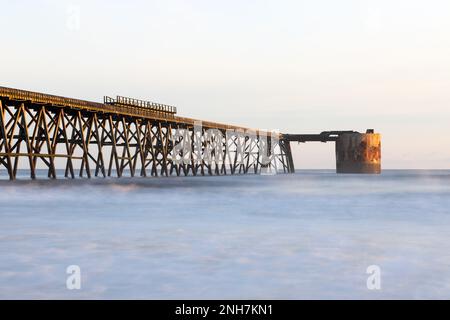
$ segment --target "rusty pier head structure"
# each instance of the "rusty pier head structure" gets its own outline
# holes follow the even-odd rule
[[[373,133],[360,134],[352,131],[324,132],[318,135],[291,135],[177,116],[177,107],[119,96],[113,98],[105,96],[103,103],[94,102],[4,87],[0,87],[0,178],[7,177],[14,181],[20,169],[26,169],[33,180],[43,173],[49,178],[101,177],[172,176],[221,175],[271,173],[295,173],[290,142],[336,141],[337,172],[376,173],[380,172],[380,136]]]

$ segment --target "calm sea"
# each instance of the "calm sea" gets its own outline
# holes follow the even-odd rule
[[[300,171],[293,175],[166,178],[140,178],[77,180],[0,181],[0,299],[29,298],[95,299],[108,298],[211,299],[284,298],[288,299],[317,298],[331,299],[346,298],[376,299],[381,298],[450,298],[450,171],[386,171],[381,175],[337,175],[331,171]],[[81,270],[81,290],[68,290],[66,286],[66,268],[76,264]],[[367,286],[367,268],[374,265],[380,269],[381,290],[369,290]]]

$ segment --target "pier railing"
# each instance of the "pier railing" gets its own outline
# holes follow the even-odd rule
[[[40,165],[48,169],[48,178],[56,178],[58,167],[65,164],[64,177],[74,178],[77,170],[80,177],[103,176],[113,176],[115,171],[118,177],[124,174],[145,176],[196,175],[216,175],[258,173],[263,169],[287,172],[294,171],[289,143],[272,134],[272,132],[176,116],[176,107],[119,96],[115,99],[107,97],[100,103],[23,90],[0,87],[0,177],[2,169],[6,170],[11,181],[16,178],[18,170],[25,166],[29,166],[30,178],[35,179]]]
[[[229,130],[250,131],[256,134],[261,135],[271,136],[273,132],[245,127],[195,119],[191,118],[176,116],[177,111],[176,107],[153,103],[147,104],[150,108],[142,107],[146,104],[140,104],[139,100],[121,97],[115,99],[104,97],[104,103],[100,103],[48,94],[41,93],[5,87],[0,87],[0,97],[8,98],[11,100],[29,102],[37,104],[47,105],[61,107],[66,107],[94,112],[109,113],[149,119],[160,121],[165,121],[191,127],[197,122],[201,122],[203,127],[224,130]]]
[[[116,99],[106,96],[104,98],[104,105],[113,105],[119,107],[127,107],[144,109],[146,111],[150,111],[165,115],[171,116],[177,113],[176,107],[168,105],[147,101],[131,98],[119,96],[116,97]]]

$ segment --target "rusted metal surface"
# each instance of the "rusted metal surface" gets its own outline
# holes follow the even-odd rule
[[[345,133],[347,134],[342,134],[336,142],[336,153],[337,173],[356,173],[377,174],[381,173],[381,138],[380,134],[374,133]]]
[[[187,130],[194,140],[194,127],[201,124],[203,137],[207,129],[217,129],[226,136],[227,129],[239,132],[251,132],[258,142],[263,137],[270,143],[277,143],[280,151],[276,156],[284,172],[291,173],[295,172],[290,145],[291,141],[304,142],[314,141],[327,142],[336,142],[336,160],[338,173],[379,173],[381,169],[381,149],[380,136],[369,130],[365,135],[354,131],[325,131],[319,134],[277,134],[267,131],[177,116],[175,107],[151,102],[118,96],[114,98],[104,97],[104,103],[100,103],[4,87],[0,87],[0,167],[6,168],[11,179],[16,177],[20,158],[27,158],[29,165],[31,179],[36,177],[36,168],[38,159],[48,167],[48,177],[56,178],[55,159],[60,158],[66,159],[65,177],[75,178],[76,161],[79,161],[79,175],[91,177],[91,170],[97,176],[111,176],[114,169],[119,177],[128,170],[133,177],[136,173],[146,177],[148,169],[151,175],[178,175],[256,173],[262,169],[260,147],[255,145],[251,139],[244,142],[244,163],[238,162],[236,157],[228,164],[223,163],[220,167],[204,161],[194,161],[190,164],[174,164],[169,158],[174,146],[172,139],[172,131],[180,129]],[[221,152],[231,145],[236,148],[236,155],[240,137],[232,137],[228,141],[224,141]]]
[[[157,110],[153,110],[140,102],[118,99],[120,103],[98,103],[8,88],[0,87],[0,171],[6,169],[11,181],[16,178],[20,163],[27,164],[31,178],[35,179],[37,175],[36,169],[40,165],[48,169],[48,178],[57,178],[57,170],[56,159],[65,166],[64,177],[69,178],[99,176],[103,177],[116,175],[120,177],[126,174],[130,176],[217,175],[259,173],[262,167],[261,157],[268,152],[259,143],[263,136],[269,145],[277,145],[279,151],[273,154],[273,161],[265,165],[287,173],[294,171],[289,142],[275,137],[269,132],[205,121],[201,121],[201,132],[194,131],[195,125],[199,120],[174,116],[174,110],[164,106]],[[174,147],[182,142],[184,138],[173,139],[173,132],[181,129],[187,131],[192,140],[197,140],[203,153],[207,146],[208,129],[216,129],[220,134],[221,140],[214,149],[214,154],[220,154],[225,160],[219,163],[195,156],[193,152],[188,155],[188,161],[180,163],[173,161]],[[237,134],[228,136],[228,128],[240,132],[249,130],[253,133],[244,137]]]
[[[365,134],[350,130],[344,131],[325,131],[318,134],[283,134],[283,138],[287,141],[303,143],[308,142],[336,142],[336,169],[337,173],[381,173],[381,138],[379,134],[375,134],[373,130],[369,128]]]
[[[201,122],[203,127],[225,130],[229,130],[252,131],[259,135],[271,136],[272,132],[240,126],[224,124],[215,122],[177,116],[172,113],[166,113],[156,112],[151,109],[142,108],[137,106],[122,104],[117,105],[111,104],[100,103],[83,100],[64,97],[23,90],[4,87],[0,87],[0,97],[7,98],[11,100],[30,102],[35,104],[39,104],[72,109],[126,116],[136,117],[160,121],[166,121],[175,124],[194,126],[196,122]]]

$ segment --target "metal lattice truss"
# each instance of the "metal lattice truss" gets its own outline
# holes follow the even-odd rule
[[[57,178],[57,168],[63,168],[65,178],[86,177],[129,176],[220,175],[271,172],[282,172],[289,173],[294,171],[289,142],[269,136],[262,137],[258,133],[250,134],[239,132],[232,133],[220,128],[203,127],[199,129],[189,123],[174,122],[105,112],[92,112],[80,109],[11,100],[2,97],[0,101],[0,171],[6,172],[12,180],[16,178],[18,169],[29,169],[31,179],[36,179],[38,168],[48,169],[48,178]]]

